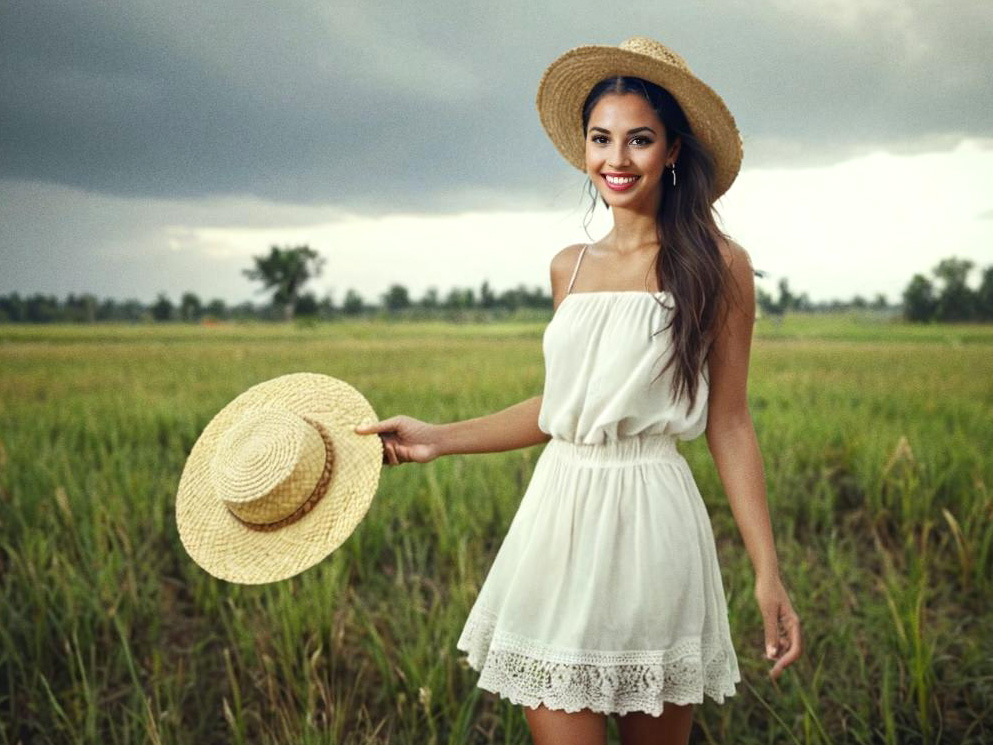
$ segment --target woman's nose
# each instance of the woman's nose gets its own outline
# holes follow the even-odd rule
[[[628,155],[626,147],[622,143],[618,143],[611,151],[608,158],[608,166],[614,168],[618,168],[628,164]]]

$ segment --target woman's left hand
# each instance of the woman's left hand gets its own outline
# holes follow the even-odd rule
[[[762,614],[767,658],[776,661],[769,674],[773,680],[778,679],[784,669],[798,659],[802,650],[802,640],[800,619],[795,611],[779,576],[778,575],[768,578],[756,577],[755,596]]]

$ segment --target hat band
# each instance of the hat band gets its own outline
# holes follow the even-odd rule
[[[315,505],[324,497],[327,492],[332,473],[333,455],[333,446],[330,434],[322,424],[306,417],[301,417],[314,427],[321,437],[324,443],[326,456],[323,471],[311,494],[294,512],[279,520],[267,523],[258,523],[247,521],[239,516],[228,506],[228,510],[241,524],[255,531],[269,532],[296,522],[312,510]]]

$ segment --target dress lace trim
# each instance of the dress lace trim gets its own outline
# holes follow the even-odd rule
[[[601,651],[554,648],[512,633],[496,629],[496,616],[483,608],[477,607],[472,611],[456,647],[468,653],[468,664],[480,673],[477,686],[506,698],[515,704],[533,707],[543,704],[548,708],[574,712],[587,708],[599,713],[624,715],[639,710],[659,717],[666,701],[676,704],[703,703],[704,693],[719,703],[736,692],[735,685],[741,678],[734,652],[722,638],[684,639],[669,649],[658,651]]]

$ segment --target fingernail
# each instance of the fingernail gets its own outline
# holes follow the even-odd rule
[[[775,647],[772,645],[767,645],[767,657],[771,658],[775,656],[775,651],[776,653]]]

